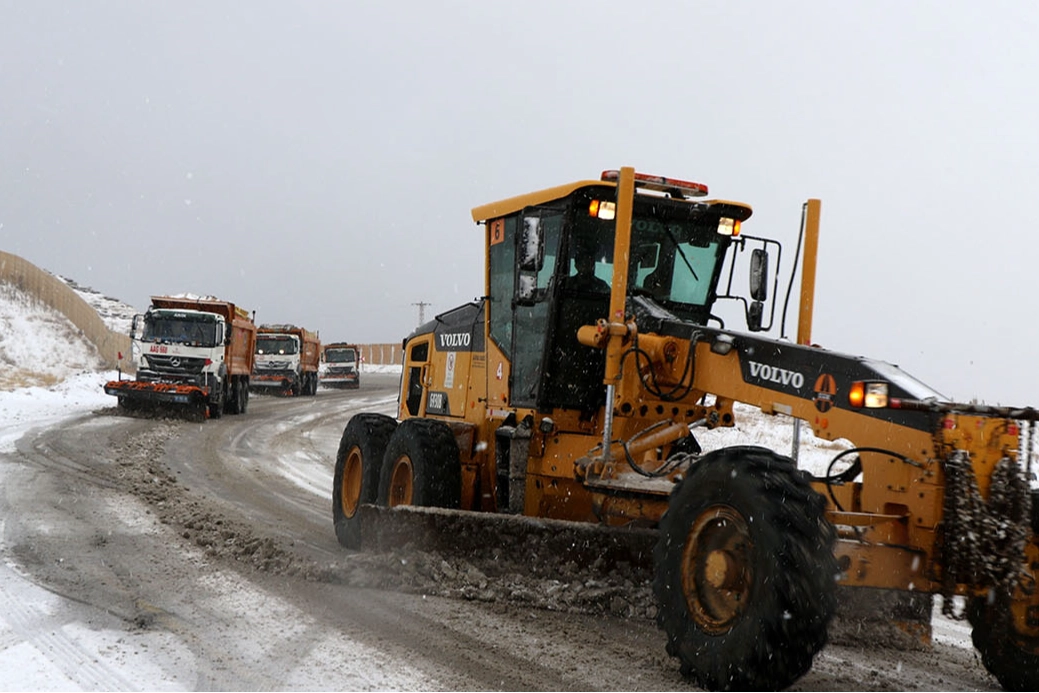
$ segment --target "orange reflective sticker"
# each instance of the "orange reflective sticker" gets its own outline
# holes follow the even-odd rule
[[[833,406],[837,390],[835,380],[832,375],[824,373],[819,376],[815,382],[814,389],[816,395],[813,399],[816,409],[821,412],[826,412]]]

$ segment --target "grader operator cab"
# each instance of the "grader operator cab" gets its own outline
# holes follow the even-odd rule
[[[1029,469],[1036,410],[953,403],[892,364],[809,346],[819,202],[808,201],[802,223],[804,250],[797,343],[760,334],[774,327],[780,244],[742,233],[752,208],[737,202],[704,199],[706,186],[623,170],[478,207],[472,218],[486,227],[486,295],[424,324],[407,338],[397,418],[365,412],[349,420],[340,443],[334,475],[333,520],[340,543],[354,549],[363,544],[362,506],[423,506],[594,523],[607,528],[644,527],[656,533],[653,588],[668,649],[686,676],[707,689],[770,689],[786,687],[806,672],[824,643],[837,603],[837,585],[941,595],[950,614],[954,597],[961,596],[984,664],[1007,689],[1035,690],[1039,681],[1039,551]],[[735,425],[737,402],[803,421],[821,439],[850,441],[824,475],[813,476],[782,452],[745,445],[701,452],[698,430]],[[730,329],[719,315],[722,300],[742,305],[746,330]],[[746,297],[732,290],[738,278],[750,278]]]

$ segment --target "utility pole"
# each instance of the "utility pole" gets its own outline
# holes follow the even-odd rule
[[[414,302],[412,305],[418,306],[419,312],[419,319],[418,324],[421,325],[425,323],[425,319],[424,317],[425,311],[425,307],[432,304],[425,302]]]

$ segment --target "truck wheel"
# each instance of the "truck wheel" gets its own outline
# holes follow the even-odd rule
[[[713,451],[692,464],[686,477],[673,488],[654,554],[656,573],[653,586],[659,609],[657,621],[668,637],[667,652],[681,661],[681,673],[708,690],[773,690],[785,688],[810,669],[815,654],[826,644],[828,625],[836,610],[836,577],[839,571],[833,551],[837,532],[824,516],[825,502],[791,460],[761,447],[739,446]]]
[[[217,400],[208,402],[209,419],[217,419],[221,418],[224,412],[225,399],[222,393]]]
[[[250,396],[250,391],[248,379],[241,380],[239,391],[240,397],[239,410],[239,414],[245,414],[247,410]]]
[[[198,398],[188,406],[186,416],[189,421],[201,423],[206,421],[209,408],[207,403],[203,399]]]
[[[239,414],[240,395],[241,381],[236,377],[232,377],[230,389],[225,407],[226,414]]]
[[[383,458],[378,497],[379,502],[391,507],[402,505],[448,508],[460,508],[461,492],[461,471],[459,450],[453,434],[446,424],[438,420],[413,418],[402,421],[390,440]]]
[[[388,443],[398,423],[384,414],[361,413],[352,417],[345,428],[338,449],[334,474],[332,501],[334,526],[339,543],[346,548],[356,549],[360,547],[361,531],[358,510],[362,503],[375,502],[381,462]]]
[[[978,597],[970,600],[967,611],[968,620],[972,626],[972,639],[974,646],[981,655],[984,666],[999,682],[1005,691],[1039,691],[1039,638],[1026,636],[1018,632],[1014,626],[1013,617],[1008,599],[1004,597],[991,600],[986,597]]]

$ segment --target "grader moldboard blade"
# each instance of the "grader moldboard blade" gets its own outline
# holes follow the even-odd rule
[[[569,569],[562,567],[571,564],[580,569],[590,566],[623,572],[627,579],[638,581],[652,579],[652,552],[657,539],[657,531],[644,528],[614,528],[597,525],[514,515],[410,506],[385,507],[367,504],[360,506],[362,533],[362,551],[385,552],[408,548],[460,558],[478,563],[518,565],[549,579],[564,577]]]
[[[657,609],[651,586],[654,572],[653,551],[660,534],[654,529],[639,527],[615,527],[515,515],[409,506],[388,507],[364,504],[359,507],[363,553],[394,554],[404,561],[417,554],[434,555],[448,563],[471,565],[489,580],[515,581],[518,576],[528,577],[535,588],[582,594],[561,606],[581,611],[608,613],[623,616],[654,618]],[[931,594],[838,586],[838,611],[830,626],[830,641],[845,644],[881,643],[905,649],[925,648],[931,640]],[[557,608],[553,602],[543,601],[514,585],[497,591],[520,595],[523,602]],[[438,571],[436,578],[450,580],[450,574]],[[466,593],[446,585],[448,593]]]

